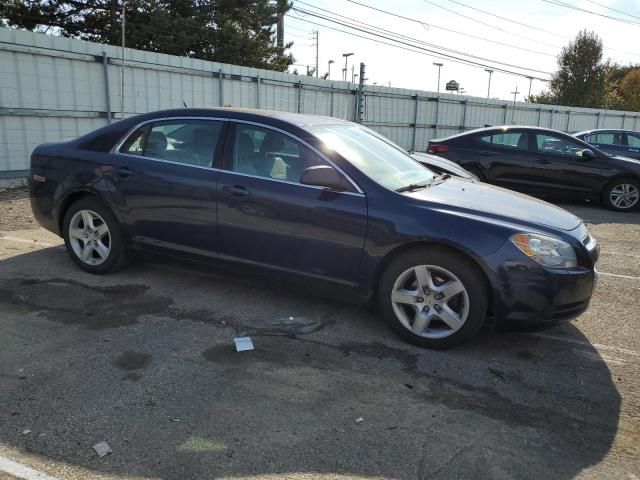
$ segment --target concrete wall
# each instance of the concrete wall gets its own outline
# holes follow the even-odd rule
[[[74,138],[118,118],[165,108],[228,105],[326,115],[355,121],[357,85],[340,81],[332,81],[130,49],[125,50],[124,112],[120,111],[121,97],[121,49],[117,47],[22,31],[0,28],[0,180],[26,177],[31,152],[37,144]],[[639,114],[635,113],[519,103],[446,94],[437,95],[432,92],[365,85],[362,122],[409,149],[424,150],[429,139],[489,125],[517,124],[536,125],[572,132],[593,128],[640,128]]]

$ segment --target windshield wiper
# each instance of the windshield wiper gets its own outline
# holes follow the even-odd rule
[[[409,184],[409,185],[396,189],[395,191],[400,193],[401,192],[416,190],[421,189],[428,187],[428,184]]]
[[[435,177],[434,178],[434,182],[431,184],[435,183],[439,183],[448,179],[451,178],[451,175],[446,173],[444,173]]]

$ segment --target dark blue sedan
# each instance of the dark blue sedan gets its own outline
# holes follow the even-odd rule
[[[595,268],[599,247],[581,220],[569,212],[530,197],[468,179],[438,175],[413,160],[404,150],[359,125],[331,118],[284,113],[227,109],[179,109],[152,113],[122,120],[72,141],[39,146],[32,154],[30,185],[33,212],[42,226],[62,236],[72,260],[87,272],[102,274],[123,267],[134,251],[141,250],[236,261],[239,265],[264,267],[309,279],[318,279],[349,287],[361,300],[377,300],[391,326],[408,341],[430,348],[449,348],[475,335],[488,315],[502,321],[537,324],[574,318],[587,309],[597,276]]]

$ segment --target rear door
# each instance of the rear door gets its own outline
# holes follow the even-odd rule
[[[367,199],[355,186],[350,191],[338,192],[300,183],[300,175],[305,168],[318,165],[328,165],[329,161],[307,145],[283,131],[250,123],[231,123],[226,143],[225,162],[218,178],[218,248],[221,257],[308,275],[341,283],[353,284],[364,245],[367,217]]]
[[[581,153],[585,148],[584,144],[577,141],[568,136],[544,132],[534,132],[532,135],[534,140],[533,145],[535,149],[534,156],[534,172],[532,176],[538,190],[543,193],[569,195],[600,192],[604,178],[604,171],[607,167],[607,159],[601,157],[597,152],[594,158],[581,157]]]
[[[479,134],[474,137],[474,142],[478,161],[489,182],[512,189],[527,191],[529,186],[532,164],[531,153],[529,149],[529,134],[526,130],[510,129],[506,132],[500,131]]]
[[[177,118],[153,121],[139,127],[113,154],[117,181],[113,184],[125,218],[136,241],[156,246],[200,254],[214,255],[216,245],[216,185],[218,172],[213,167],[214,157],[221,155],[224,132],[228,122],[221,120]]]
[[[640,160],[640,134],[634,133],[627,133],[627,152],[623,155]]]
[[[598,132],[587,136],[586,141],[604,152],[616,155],[628,156],[627,135],[623,132],[619,132],[611,131],[609,132]]]

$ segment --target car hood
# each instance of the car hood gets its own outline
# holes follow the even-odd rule
[[[452,177],[448,179],[424,189],[405,193],[415,199],[441,204],[445,206],[460,209],[463,213],[487,215],[504,221],[535,224],[545,227],[570,231],[579,226],[583,221],[568,211],[532,197],[481,182]]]

